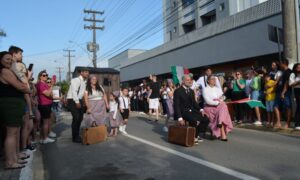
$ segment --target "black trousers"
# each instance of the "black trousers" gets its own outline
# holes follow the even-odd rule
[[[241,104],[235,104],[233,105],[234,109],[235,116],[237,120],[242,120],[244,119],[245,111],[245,104],[243,103]],[[233,90],[232,95],[232,99],[233,101],[240,100],[246,98],[245,92],[241,91],[242,92],[234,92]]]
[[[83,119],[84,111],[83,106],[83,102],[84,101],[80,100],[81,108],[76,108],[76,105],[73,99],[68,99],[68,107],[72,115],[72,137],[73,141],[74,139],[79,137],[79,134],[81,123]]]
[[[206,134],[204,133],[206,132],[209,122],[209,118],[205,116],[204,117],[199,113],[201,112],[195,112],[185,111],[187,112],[183,112],[183,119],[189,122],[189,126],[194,127],[195,127],[196,131],[195,137],[198,137],[200,133]],[[197,125],[198,123],[196,122],[199,122],[199,125]]]
[[[300,127],[300,88],[295,88],[294,91],[295,96],[296,100],[296,106],[295,121],[295,127]]]

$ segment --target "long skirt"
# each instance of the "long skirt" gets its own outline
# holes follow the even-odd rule
[[[116,119],[113,119],[113,116],[115,112],[110,112],[109,114],[110,126],[113,128],[119,127],[119,126],[123,121],[121,114],[118,112],[117,111]]]
[[[222,102],[217,106],[205,106],[204,109],[205,113],[209,115],[208,116],[210,120],[210,126],[214,136],[216,136],[218,139],[221,135],[220,128],[217,127],[218,124],[223,124],[223,125],[225,129],[225,133],[229,133],[233,129],[233,125],[231,119],[226,103]]]
[[[104,125],[107,118],[106,109],[105,101],[103,100],[89,100],[89,105],[91,108],[91,113],[89,114],[85,114],[84,120],[86,125],[86,126],[91,127],[95,121],[96,125]]]
[[[166,100],[167,108],[167,117],[170,118],[170,117],[174,117],[174,107],[173,103],[174,105],[173,99],[168,99]]]

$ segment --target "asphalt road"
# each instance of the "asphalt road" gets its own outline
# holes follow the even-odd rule
[[[93,145],[87,146],[72,143],[70,136],[70,120],[69,116],[65,116],[64,120],[56,125],[55,130],[59,136],[55,143],[42,146],[43,160],[47,180],[99,180],[103,179],[106,180],[121,179],[128,180],[135,179],[140,180],[176,179],[180,180],[185,179],[270,179],[300,179],[300,138],[291,137],[272,133],[241,129],[236,129],[229,135],[229,142],[223,142],[216,140],[206,140],[198,145],[188,148],[168,143],[166,136],[168,134],[162,132],[163,123],[148,122],[147,119],[139,117],[132,117],[129,121],[128,132],[131,136],[126,136],[120,135],[115,138],[110,138],[105,142]]]

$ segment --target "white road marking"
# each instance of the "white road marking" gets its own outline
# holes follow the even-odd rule
[[[183,158],[194,162],[210,168],[223,173],[240,179],[249,180],[259,180],[258,178],[244,174],[234,170],[216,164],[187,154],[171,149],[167,147],[162,146],[146,140],[140,138],[132,135],[127,134],[129,135],[123,135],[125,136],[132,139],[151,146],[156,148],[167,152],[172,154]]]
[[[21,174],[20,172],[19,180],[33,180],[33,169],[32,171],[33,163],[32,165],[33,159],[33,154],[32,152],[28,153],[29,152],[25,153],[30,155],[30,158],[26,159],[27,162],[25,167],[21,169]]]

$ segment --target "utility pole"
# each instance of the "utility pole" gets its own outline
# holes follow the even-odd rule
[[[71,58],[76,56],[71,55],[71,52],[75,52],[75,50],[71,50],[67,49],[66,50],[62,50],[68,53],[69,54],[64,56],[64,57],[68,57],[68,81],[70,82],[72,77],[71,70]]]
[[[282,7],[283,27],[284,47],[284,57],[289,60],[289,63],[297,63],[298,59],[298,38],[297,36],[298,32],[297,23],[296,7],[296,1],[294,0],[282,0]]]
[[[93,52],[93,57],[92,62],[93,60],[93,65],[96,69],[97,65],[97,52],[99,49],[99,44],[97,44],[96,39],[96,30],[103,30],[104,28],[104,26],[99,27],[95,24],[98,23],[102,23],[105,21],[102,19],[100,20],[95,18],[97,14],[102,15],[104,14],[104,11],[86,10],[84,8],[84,13],[87,14],[92,14],[92,18],[90,19],[84,18],[84,21],[88,22],[92,22],[92,24],[93,25],[89,26],[84,25],[84,29],[94,30],[93,31],[93,41],[89,43],[88,43],[87,47],[88,51]]]
[[[57,67],[59,75],[59,83],[63,82],[61,80],[61,75],[63,68],[64,67]]]

